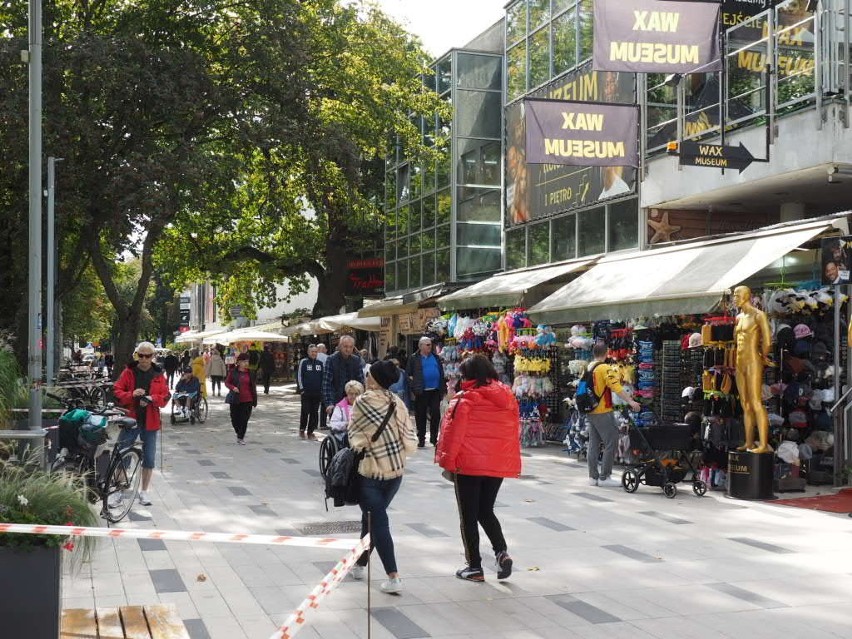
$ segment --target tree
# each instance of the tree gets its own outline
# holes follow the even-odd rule
[[[229,206],[207,202],[183,213],[167,231],[158,251],[158,264],[177,285],[210,278],[217,282],[221,307],[226,311],[237,304],[249,316],[261,305],[273,305],[275,284],[287,284],[291,294],[304,291],[309,276],[319,281],[319,293],[313,316],[336,313],[344,303],[348,261],[366,251],[378,249],[383,227],[384,159],[398,142],[403,153],[434,161],[441,149],[424,146],[419,127],[420,118],[446,114],[446,107],[433,92],[423,90],[426,56],[410,35],[374,7],[355,6],[343,7],[335,2],[318,3],[311,39],[313,43],[303,79],[308,89],[308,114],[300,135],[275,137],[240,158],[240,177]]]

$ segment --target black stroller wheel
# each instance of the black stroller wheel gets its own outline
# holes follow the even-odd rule
[[[321,442],[319,450],[319,469],[323,478],[325,478],[334,456],[337,453],[341,446],[336,437],[332,434],[328,434]]]
[[[625,491],[629,493],[634,493],[638,488],[639,482],[639,478],[636,472],[632,470],[626,470],[622,476],[622,485]]]
[[[694,482],[692,487],[694,492],[697,497],[701,497],[705,495],[707,491],[707,486],[705,482],[701,480],[698,480]]]
[[[675,484],[671,482],[667,482],[663,487],[664,493],[667,498],[671,499],[675,497],[677,493],[677,488]]]

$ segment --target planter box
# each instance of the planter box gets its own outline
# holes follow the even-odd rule
[[[0,625],[2,636],[11,638],[22,637],[54,639],[59,638],[61,610],[61,548],[41,547],[18,549],[0,546]]]

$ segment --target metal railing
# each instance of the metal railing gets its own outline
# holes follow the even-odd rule
[[[749,126],[767,125],[773,137],[775,117],[815,105],[820,113],[818,127],[822,121],[822,109],[827,100],[840,98],[850,104],[849,77],[850,43],[849,28],[850,0],[827,0],[819,3],[816,11],[807,13],[801,0],[789,0],[744,20],[724,32],[722,43],[723,71],[673,76],[649,75],[644,95],[646,119],[646,147],[648,155],[663,152],[668,141],[705,139],[720,136],[722,121],[726,132]]]

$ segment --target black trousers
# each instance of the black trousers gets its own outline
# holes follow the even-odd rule
[[[169,389],[173,389],[173,384],[176,371],[172,370],[173,371],[167,371],[167,379],[169,387]]]
[[[434,444],[437,440],[441,417],[440,412],[441,395],[439,390],[424,391],[415,397],[415,418],[418,438],[420,445],[425,443],[427,415],[430,423],[430,441]]]
[[[305,432],[306,428],[309,435],[317,428],[319,420],[319,416],[321,405],[321,394],[311,394],[303,391],[301,397],[300,432]]]
[[[482,561],[479,549],[479,526],[481,525],[490,541],[495,554],[508,549],[502,531],[501,525],[494,512],[494,505],[503,479],[498,477],[460,475],[456,475],[455,490],[460,519],[462,538],[467,564],[472,568],[481,569]]]
[[[262,369],[259,375],[260,377],[260,381],[264,388],[264,394],[269,394],[270,385],[271,379],[271,375],[272,375],[271,371],[267,372],[266,369]]]
[[[253,406],[251,402],[243,402],[230,405],[230,414],[232,426],[238,439],[244,439],[247,429],[248,422],[252,412]]]
[[[221,395],[221,388],[223,376],[211,375],[212,392],[217,395]]]

